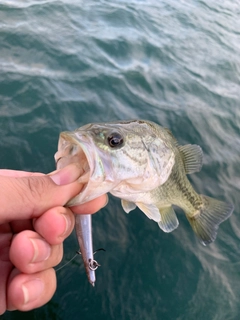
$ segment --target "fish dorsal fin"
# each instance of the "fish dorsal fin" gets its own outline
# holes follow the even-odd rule
[[[188,145],[180,146],[178,147],[181,154],[183,160],[186,173],[186,174],[190,174],[195,172],[199,172],[201,170],[203,162],[203,153],[201,147],[197,145],[193,145],[189,144]]]
[[[122,199],[121,202],[123,208],[126,213],[128,213],[136,208],[136,204],[132,202]]]
[[[137,202],[136,204],[141,211],[150,219],[155,220],[153,221],[159,222],[161,220],[161,216],[159,210],[156,206],[152,204],[146,204]]]
[[[161,221],[158,222],[159,227],[165,232],[169,233],[170,232],[171,232],[178,227],[179,223],[176,215],[174,210],[173,210],[172,206],[167,207],[159,208],[159,209],[161,216]]]

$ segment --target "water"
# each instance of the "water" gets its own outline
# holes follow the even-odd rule
[[[235,210],[231,219],[221,225],[216,243],[204,248],[197,240],[181,210],[177,210],[180,225],[177,230],[170,234],[163,233],[154,222],[150,221],[138,210],[128,215],[123,212],[119,200],[111,197],[108,206],[93,217],[94,241],[95,248],[104,247],[106,252],[99,252],[97,258],[102,266],[97,271],[97,285],[93,289],[87,282],[82,263],[79,257],[57,273],[58,279],[58,289],[52,300],[45,306],[27,313],[7,312],[1,319],[84,319],[183,320],[187,319],[234,320],[240,317],[240,231],[239,172],[240,140],[239,136],[240,114],[240,5],[237,1],[195,0],[134,1],[28,0],[0,0],[0,163],[3,168],[48,172],[54,169],[53,156],[56,150],[59,131],[70,130],[87,123],[123,119],[141,118],[151,120],[171,129],[180,144],[195,143],[200,145],[204,152],[204,165],[202,171],[189,177],[199,193],[235,203]],[[65,243],[64,263],[69,260],[78,248],[74,233]]]

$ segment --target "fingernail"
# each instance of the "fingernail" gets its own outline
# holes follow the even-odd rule
[[[37,299],[42,293],[44,289],[44,285],[42,281],[39,279],[34,279],[23,284],[22,287],[23,294],[24,298],[24,305],[28,304],[28,303],[33,301]]]
[[[64,214],[62,214],[62,215],[65,220],[66,225],[65,230],[62,235],[62,236],[66,236],[64,235],[69,234],[69,230],[71,227],[71,222],[72,224],[70,217]]]
[[[83,172],[83,168],[82,170],[77,163],[73,163],[63,168],[64,169],[57,170],[53,172],[48,175],[53,181],[55,184],[59,185],[63,185],[71,183],[75,181],[80,177]]]
[[[103,207],[107,206],[108,202],[109,202],[109,198],[107,194],[106,195],[106,201],[102,208],[105,208]]]
[[[36,239],[30,238],[30,240],[32,244],[34,249],[34,253],[31,263],[34,263],[44,261],[48,259],[51,253],[51,248],[49,244],[45,241],[40,239]]]

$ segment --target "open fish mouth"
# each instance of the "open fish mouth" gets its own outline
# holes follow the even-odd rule
[[[67,147],[64,151],[69,151],[69,155],[63,155],[56,159],[56,165],[57,169],[60,169],[71,163],[77,163],[82,171],[80,175],[79,182],[85,184],[88,182],[90,175],[90,169],[89,162],[83,150],[80,146],[81,145],[72,145]],[[56,157],[58,156],[60,152],[57,152]],[[65,150],[68,149],[70,150]]]
[[[89,191],[92,183],[92,178],[97,175],[95,174],[96,162],[95,160],[97,156],[95,153],[92,145],[88,138],[83,135],[81,137],[77,137],[73,132],[62,132],[60,136],[58,146],[58,150],[55,155],[56,167],[57,169],[61,169],[69,164],[76,163],[81,170],[82,171],[78,180],[79,183],[84,184],[80,194],[75,197],[68,202],[66,206],[71,206],[81,204],[90,200],[91,200],[91,195]],[[99,177],[98,178],[98,182],[100,182]]]

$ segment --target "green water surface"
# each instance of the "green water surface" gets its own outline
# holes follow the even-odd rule
[[[0,318],[6,320],[30,319],[139,320],[240,320],[240,171],[239,167],[240,151],[240,5],[239,1],[195,0],[132,0],[128,1],[34,0],[1,0],[0,8],[0,168],[47,172],[55,169],[53,156],[56,151],[59,132],[74,129],[86,123],[138,118],[152,120],[171,130],[181,144],[191,143],[200,145],[204,152],[204,164],[200,173],[191,175],[190,179],[195,189],[200,193],[234,203],[235,211],[231,218],[220,226],[217,241],[206,248],[199,243],[180,208],[176,210],[180,223],[178,229],[169,234],[162,232],[157,225],[138,210],[126,215],[122,210],[119,199],[111,197],[108,206],[93,216],[94,248],[104,247],[107,252],[99,252],[97,258],[101,265],[97,272],[97,284],[93,289],[87,281],[81,258],[77,258],[66,267],[57,272],[58,284],[57,292],[47,305],[29,312],[7,312]],[[78,247],[74,234],[66,240],[63,263],[71,259]]]

